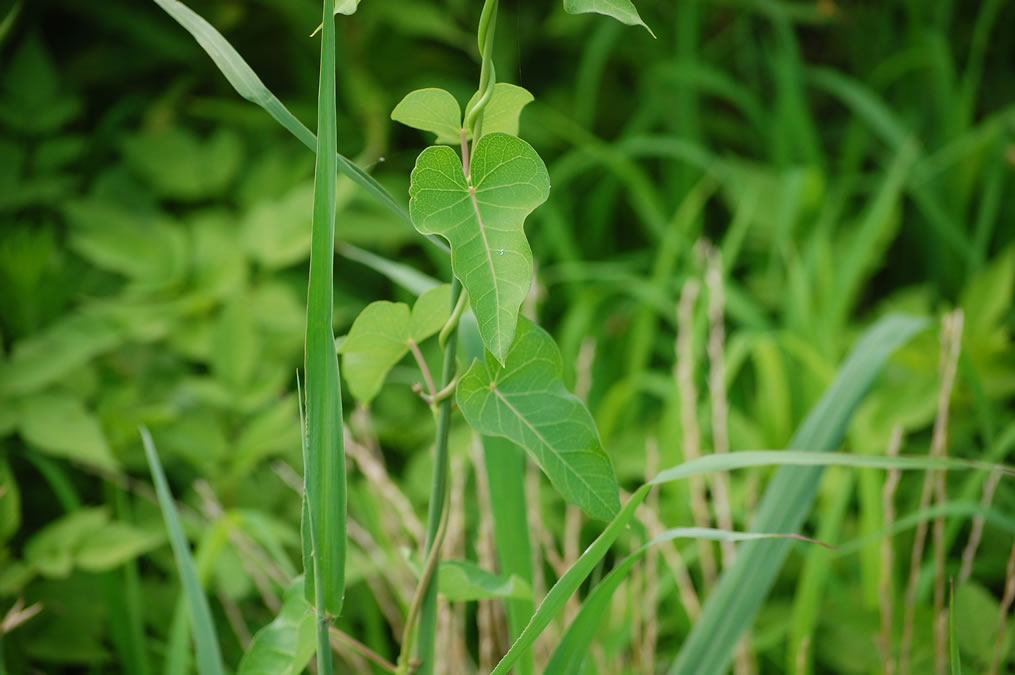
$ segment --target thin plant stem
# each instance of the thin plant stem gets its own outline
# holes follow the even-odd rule
[[[415,340],[409,337],[408,345],[413,356],[421,372],[428,390],[431,399],[436,398],[436,388],[429,368]]]
[[[697,419],[697,391],[694,381],[694,350],[693,345],[694,311],[701,286],[696,279],[689,279],[683,286],[677,312],[678,333],[675,346],[676,362],[675,374],[680,396],[680,412],[683,437],[683,452],[685,461],[700,457],[700,431]],[[707,499],[704,477],[693,477],[689,483],[691,509],[696,527],[709,527],[711,520]],[[698,540],[699,558],[706,591],[714,585],[717,577],[717,568],[712,543],[704,540]]]
[[[979,544],[982,538],[986,518],[980,514],[974,517],[967,545],[962,553],[962,562],[957,583],[962,584],[970,578]],[[999,471],[993,470],[985,483],[980,504],[984,512],[993,504],[994,496],[1002,475]]]
[[[892,537],[886,534],[881,543],[881,569],[879,589],[881,624],[880,646],[884,675],[894,675],[896,668],[896,662],[893,650],[893,603],[892,584],[894,552]],[[894,468],[888,471],[882,494],[883,522],[884,531],[889,531],[895,519],[895,495],[902,473]],[[893,428],[887,451],[888,456],[898,456],[903,440],[903,429],[899,424]]]
[[[447,493],[448,471],[448,442],[452,401],[450,397],[439,402],[434,462],[427,524],[426,555],[428,560],[438,558],[443,536],[443,523]],[[429,675],[433,672],[433,664],[436,622],[437,570],[435,565],[430,578],[422,577],[420,581],[422,593],[421,610],[419,616],[419,636],[418,657],[421,663],[418,674]],[[445,348],[442,370],[442,390],[454,380],[456,365],[457,330],[453,330],[449,336]],[[462,290],[461,282],[455,277],[452,282],[450,311],[454,310]],[[413,630],[412,621],[407,621],[406,630],[407,636]],[[403,642],[403,656],[408,657],[404,652],[408,645]]]

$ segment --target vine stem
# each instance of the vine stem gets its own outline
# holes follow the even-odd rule
[[[412,634],[416,610],[419,614],[418,641],[417,653],[419,665],[416,675],[433,675],[434,667],[440,551],[447,528],[447,488],[449,468],[448,443],[452,405],[450,393],[454,387],[456,369],[457,329],[457,317],[461,312],[462,284],[456,277],[452,279],[450,328],[444,348],[444,359],[440,392],[448,395],[439,402],[434,461],[427,524],[426,553],[424,569],[408,616],[398,664],[398,675],[407,675],[413,643]],[[492,97],[496,80],[494,65],[492,59],[498,0],[485,0],[477,32],[478,44],[482,60],[478,96],[466,111],[465,128],[471,131],[473,142],[477,142],[482,132],[482,113]],[[463,129],[461,136],[462,160],[465,177],[471,186],[470,156],[468,140]],[[441,338],[443,343],[445,333],[442,329]]]
[[[408,673],[408,660],[413,644],[411,637],[416,612],[419,612],[418,656],[420,661],[419,675],[432,675],[433,667],[436,626],[438,563],[446,527],[442,526],[445,519],[449,462],[448,443],[452,398],[449,396],[441,401],[438,410],[434,463],[432,475],[427,527],[425,568],[406,622],[405,632],[398,664],[400,675]],[[456,369],[457,329],[451,332],[445,346],[441,390],[446,389],[454,380]],[[452,281],[450,311],[454,311],[463,290],[460,281],[455,277]]]

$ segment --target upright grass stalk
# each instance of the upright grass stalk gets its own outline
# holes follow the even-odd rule
[[[700,457],[700,431],[697,419],[697,392],[694,382],[694,351],[693,347],[694,311],[700,288],[699,281],[690,278],[683,286],[677,310],[678,334],[675,347],[676,353],[676,378],[679,391],[684,461]],[[691,509],[696,527],[708,528],[710,519],[704,478],[694,478],[689,483]],[[706,592],[714,585],[717,575],[717,569],[712,542],[701,538],[698,542],[700,563]]]
[[[931,457],[945,457],[947,438],[947,422],[948,408],[957,365],[961,335],[961,317],[961,313],[945,316],[941,332],[941,354],[939,368],[941,379],[939,392],[937,413],[931,447]],[[903,675],[908,675],[911,667],[911,649],[914,628],[917,586],[922,562],[928,527],[926,523],[920,523],[915,534],[905,597],[903,632],[900,648],[900,663],[899,672]],[[943,640],[943,646],[935,647],[935,673],[944,673],[947,647],[946,633],[947,624],[941,622],[939,616],[943,611],[943,579],[937,579],[935,583],[934,602],[934,616],[935,640]],[[921,511],[929,507],[932,496],[936,493],[939,501],[944,501],[944,477],[929,471],[924,478],[919,505]],[[943,577],[943,518],[939,527],[936,519],[934,528],[935,540],[935,572]],[[958,322],[958,335],[952,328]]]
[[[938,414],[934,425],[931,450],[932,456],[947,456],[949,404],[961,349],[963,314],[960,309],[945,317],[942,345],[943,370],[941,392],[938,404]],[[935,568],[934,602],[935,662],[938,675],[946,675],[948,659],[948,624],[945,603],[945,560],[946,552],[944,515],[936,517],[933,524],[933,537]],[[944,471],[938,471],[935,475],[934,488],[937,506],[943,506],[947,499]]]
[[[333,669],[328,629],[332,619],[341,613],[345,590],[344,579],[346,548],[346,485],[341,388],[332,324],[333,298],[334,232],[336,209],[337,150],[334,0],[324,0],[322,40],[318,102],[318,126],[305,349],[306,411],[304,539],[309,538],[311,563],[306,572],[306,596],[315,606],[317,614],[317,662],[319,675],[330,675]]]
[[[881,627],[880,644],[884,675],[894,675],[896,668],[896,662],[893,650],[893,601],[892,584],[894,551],[891,533],[882,538],[881,547],[881,569],[879,589]],[[889,469],[882,493],[883,525],[885,531],[890,533],[895,517],[894,504],[896,491],[901,478],[901,472],[895,469]],[[903,440],[902,426],[897,425],[893,428],[887,451],[887,456],[897,456],[900,452]]]
[[[974,517],[968,541],[963,551],[961,566],[957,582],[961,584],[970,578],[977,551],[982,538],[986,517],[981,513]],[[982,509],[985,513],[991,507],[997,487],[1001,478],[1001,473],[993,470],[984,485],[980,504]]]

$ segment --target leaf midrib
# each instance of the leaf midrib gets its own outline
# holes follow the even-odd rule
[[[514,407],[499,389],[495,386],[490,389],[517,417],[526,426],[536,435],[544,446],[552,450],[553,446],[521,413],[518,409]],[[561,461],[561,464],[581,482],[587,488],[588,492],[600,502],[607,513],[614,513],[614,511],[607,502],[600,497],[598,493],[582,475],[581,473],[573,469],[567,462]],[[552,392],[545,391],[547,395],[555,396]]]
[[[471,183],[471,178],[467,189],[479,227],[488,261],[491,278],[497,305],[495,316],[497,346],[500,347],[502,342],[501,295],[496,271],[494,267],[491,250],[476,195],[476,189]],[[502,360],[498,356],[498,361]]]

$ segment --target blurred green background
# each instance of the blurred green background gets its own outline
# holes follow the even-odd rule
[[[656,35],[594,15],[566,16],[557,0],[504,0],[497,28],[497,79],[525,86],[537,98],[522,115],[521,133],[546,160],[554,190],[527,222],[538,278],[527,310],[558,338],[570,380],[587,400],[625,487],[645,479],[647,443],[658,443],[657,467],[681,461],[683,432],[673,371],[678,298],[686,280],[704,278],[703,241],[720,250],[725,282],[730,446],[735,449],[783,448],[864,326],[890,310],[937,317],[954,307],[964,310],[963,343],[950,412],[950,454],[1004,463],[1015,449],[1015,310],[1015,3],[1005,0],[721,0],[639,1],[639,11]],[[180,630],[179,587],[136,429],[150,426],[182,508],[232,666],[250,633],[271,619],[279,589],[299,571],[300,461],[295,373],[301,364],[314,157],[258,108],[240,99],[191,37],[153,4],[136,0],[0,2],[0,220],[0,617],[20,600],[41,610],[1,638],[3,667],[12,673],[159,672]],[[338,146],[405,202],[413,159],[431,139],[389,121],[389,112],[406,92],[442,86],[466,102],[479,76],[474,31],[481,3],[464,0],[364,0],[355,16],[338,18]],[[754,631],[750,662],[756,672],[881,672],[877,645],[880,572],[877,539],[849,554],[829,554],[819,616],[807,624],[809,650],[801,659],[792,658],[791,616],[806,548],[792,556]],[[194,0],[188,4],[227,36],[272,91],[312,129],[315,124],[320,4],[309,0]],[[350,474],[350,515],[356,526],[343,628],[389,659],[397,652],[398,614],[409,594],[402,548],[415,546],[404,511],[394,515],[376,475]],[[382,272],[390,260],[442,279],[447,273],[440,254],[356,187],[341,181],[337,224],[335,332],[341,336],[367,302],[412,296]],[[883,454],[895,424],[907,433],[903,453],[926,454],[937,409],[939,345],[936,326],[897,354],[850,427],[846,450]],[[433,424],[427,407],[407,386],[418,378],[406,363],[368,410],[347,411],[354,437],[387,464],[386,486],[404,494],[418,518],[425,512]],[[971,672],[986,672],[995,636],[1014,519],[989,519],[970,579],[955,588],[959,646]],[[585,672],[664,672],[690,627],[669,573],[660,573],[655,663],[632,662],[629,614],[644,610],[635,593],[620,599],[600,632]],[[807,533],[836,517],[835,544],[881,531],[881,472],[829,473]],[[455,433],[467,556],[482,525],[469,458],[470,435],[463,425]],[[548,549],[595,537],[597,523],[566,534],[564,505],[544,484],[536,502]],[[701,301],[692,325],[704,447],[710,447],[706,303]],[[730,502],[737,528],[747,527],[764,472],[735,475]],[[929,664],[931,570],[924,566],[914,662]],[[686,486],[662,492],[658,515],[667,526],[691,523]],[[956,576],[970,527],[968,516],[948,522],[948,574]],[[894,597],[901,608],[912,529],[895,536]],[[949,497],[977,502],[984,476],[949,476]],[[907,475],[898,490],[898,514],[915,511],[923,477]],[[1003,480],[992,500],[998,514],[1013,513],[1015,486]],[[478,649],[471,602],[460,641],[472,661]]]

